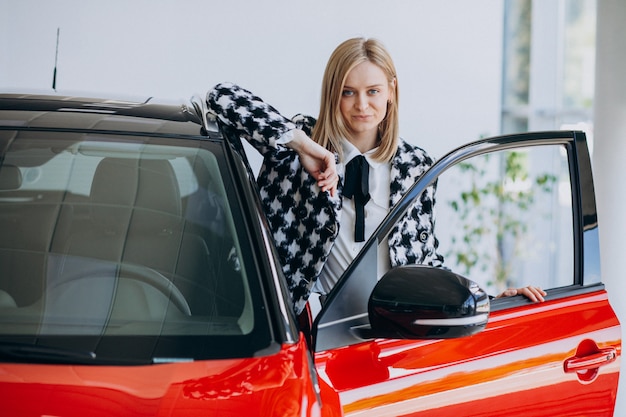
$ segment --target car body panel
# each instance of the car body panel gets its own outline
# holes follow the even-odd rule
[[[0,363],[0,399],[3,415],[72,416],[227,416],[288,416],[319,415],[320,411],[316,391],[309,376],[308,353],[305,341],[293,345],[285,345],[277,354],[255,358],[234,359],[126,367],[77,365],[71,366]]]
[[[402,341],[376,340],[316,354],[316,364],[321,376],[339,391],[345,415],[374,416],[416,415],[459,416],[499,416],[503,415],[536,416],[570,415],[563,410],[582,415],[612,415],[620,364],[616,355],[597,367],[598,373],[592,380],[586,381],[584,376],[564,371],[564,362],[575,355],[578,348],[585,340],[592,340],[600,349],[611,348],[621,357],[620,328],[603,290],[592,293],[546,302],[539,306],[532,305],[511,310],[493,312],[484,331],[468,338],[427,341]]]

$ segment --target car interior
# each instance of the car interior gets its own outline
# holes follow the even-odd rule
[[[239,250],[234,227],[217,164],[205,155],[190,154],[182,156],[153,153],[119,153],[110,145],[111,151],[90,151],[87,146],[81,151],[53,148],[31,152],[10,152],[0,170],[0,229],[0,264],[3,270],[0,280],[0,307],[13,309],[12,313],[0,315],[14,324],[2,323],[2,333],[59,334],[166,334],[247,333],[253,328],[253,316],[244,271],[239,263]],[[75,192],[75,182],[83,183],[83,192]],[[60,159],[56,166],[45,166],[52,159]],[[173,325],[185,321],[186,326]],[[178,164],[178,174],[172,164]]]

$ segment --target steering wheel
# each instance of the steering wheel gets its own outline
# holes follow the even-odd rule
[[[192,314],[188,303],[184,296],[174,283],[158,272],[150,268],[131,264],[123,263],[119,265],[119,276],[125,278],[133,279],[147,284],[153,287],[169,298],[174,305],[183,313],[188,316]]]
[[[46,291],[51,300],[57,300],[55,306],[66,312],[68,305],[89,307],[90,300],[77,298],[85,296],[84,288],[73,284],[84,279],[91,279],[96,280],[93,284],[89,284],[90,291],[95,292],[92,296],[98,297],[98,288],[112,288],[110,283],[103,287],[98,287],[97,283],[110,282],[113,277],[134,280],[148,285],[161,293],[184,314],[190,316],[191,312],[189,305],[181,291],[168,279],[160,273],[150,268],[133,264],[95,261],[89,258],[73,257],[75,258],[63,259],[66,271],[64,278],[48,287]],[[76,292],[68,291],[72,289]]]

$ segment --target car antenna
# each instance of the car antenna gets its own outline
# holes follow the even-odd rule
[[[56,87],[57,69],[58,55],[59,39],[60,31],[60,27],[57,28],[56,44],[55,61],[53,75],[52,88],[56,93]]]

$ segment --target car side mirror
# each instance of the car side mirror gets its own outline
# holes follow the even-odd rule
[[[443,339],[468,336],[482,331],[487,324],[490,306],[488,294],[472,281],[446,269],[417,265],[408,265],[394,268],[382,277],[371,293],[368,304],[368,312],[372,335],[374,337],[402,339]]]

